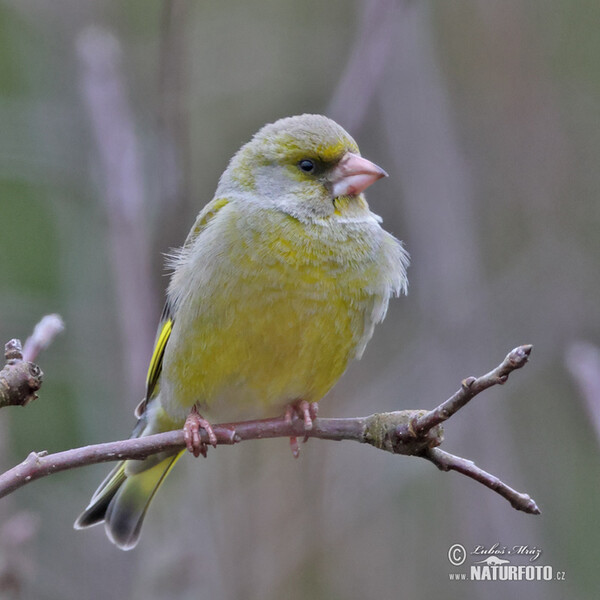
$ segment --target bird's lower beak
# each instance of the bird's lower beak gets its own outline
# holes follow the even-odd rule
[[[341,196],[355,196],[361,193],[368,187],[380,178],[388,176],[386,172],[374,163],[354,153],[347,152],[333,169],[331,183],[332,181],[332,193],[334,198]]]

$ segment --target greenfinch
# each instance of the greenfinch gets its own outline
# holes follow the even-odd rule
[[[351,359],[360,358],[376,324],[384,318],[390,297],[406,291],[408,256],[401,242],[380,227],[381,219],[370,211],[362,191],[387,173],[360,155],[357,144],[343,128],[325,116],[304,114],[268,123],[234,155],[220,179],[214,197],[199,214],[185,242],[169,259],[172,275],[148,373],[146,397],[136,411],[138,420],[132,438],[184,427],[186,445],[194,454],[205,453],[198,431],[204,427],[211,442],[216,442],[208,420],[230,421],[298,412],[308,429],[311,425],[312,405],[321,399],[342,375]],[[146,459],[121,461],[108,475],[74,525],[78,529],[104,522],[108,538],[125,551],[135,546],[151,499],[183,451],[178,454],[158,454]]]

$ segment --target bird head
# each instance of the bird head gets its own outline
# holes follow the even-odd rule
[[[387,174],[379,167],[361,156],[357,144],[343,128],[329,118],[319,115],[304,114],[279,120],[274,123],[266,125],[234,156],[221,178],[216,194],[225,196],[242,195],[249,201],[258,201],[283,211],[303,221],[366,212],[368,207],[362,193],[368,186]]]

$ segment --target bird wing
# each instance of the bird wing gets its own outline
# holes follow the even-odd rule
[[[135,416],[139,419],[145,411],[148,403],[155,394],[161,373],[164,354],[174,323],[174,308],[167,299],[163,310],[157,331],[153,353],[149,365],[146,381],[146,396],[138,405],[135,410]],[[170,257],[170,261],[176,268],[177,256],[191,246],[210,221],[214,218],[221,208],[228,204],[228,200],[223,198],[212,199],[199,214],[194,225],[189,233],[183,246],[177,253]]]
[[[135,410],[135,416],[139,419],[143,414],[149,401],[153,397],[162,369],[162,363],[165,349],[172,330],[173,323],[172,310],[168,300],[165,304],[158,327],[153,353],[150,362],[146,379],[146,396],[138,405]]]

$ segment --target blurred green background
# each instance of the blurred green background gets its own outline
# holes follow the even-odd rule
[[[55,450],[127,437],[134,423],[132,410],[143,395],[143,379],[166,282],[162,254],[182,242],[197,212],[209,200],[228,159],[263,123],[301,112],[322,112],[341,122],[359,142],[363,154],[384,167],[391,176],[368,191],[369,202],[388,230],[404,240],[412,256],[410,296],[394,301],[362,360],[352,366],[321,407],[323,416],[356,416],[384,410],[433,407],[454,392],[462,378],[490,370],[517,344],[534,343],[531,363],[504,386],[485,393],[447,424],[445,450],[465,456],[536,499],[543,513],[538,518],[514,511],[502,498],[458,474],[443,474],[422,460],[391,456],[349,443],[311,441],[294,462],[285,440],[253,442],[209,452],[208,460],[183,459],[152,505],[139,548],[126,554],[112,547],[101,528],[75,533],[72,523],[107,470],[104,464],[44,478],[0,501],[0,597],[48,600],[91,598],[171,599],[212,598],[226,599],[501,598],[517,594],[531,599],[596,598],[600,582],[597,565],[599,472],[600,216],[600,5],[596,0],[318,1],[218,1],[14,0],[0,2],[0,341],[27,336],[41,315],[58,311],[66,321],[66,332],[37,360],[46,374],[40,400],[25,409],[6,408],[0,412],[0,466],[4,471],[34,450]],[[448,548],[453,544],[541,547],[540,563],[566,573],[565,582],[482,583],[449,581]]]

